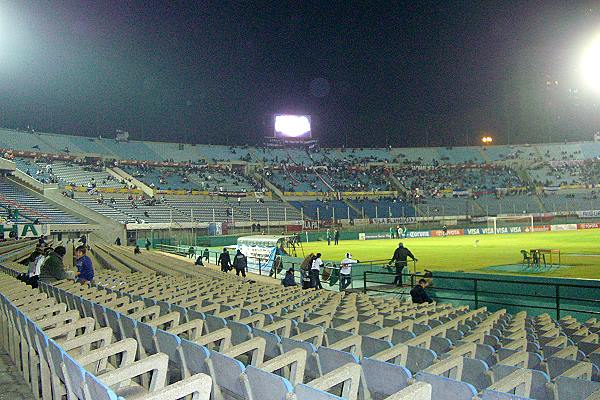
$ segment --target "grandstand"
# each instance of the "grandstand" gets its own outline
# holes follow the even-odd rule
[[[335,220],[341,224],[358,223],[376,218],[462,218],[468,222],[471,217],[522,214],[570,213],[574,218],[577,212],[597,209],[598,158],[600,149],[595,143],[580,143],[478,147],[448,147],[413,149],[390,148],[334,149],[308,149],[216,146],[130,141],[118,142],[113,139],[12,131],[3,128],[0,132],[0,146],[6,158],[13,161],[20,187],[29,196],[21,198],[23,208],[37,209],[38,203],[50,193],[47,188],[56,185],[65,195],[66,208],[94,223],[106,223],[106,218],[124,227],[127,223],[158,224],[180,224],[170,228],[181,229],[183,222],[197,222],[197,229],[207,229],[207,223],[222,222],[242,228],[253,220],[273,227],[304,219]],[[56,222],[82,220],[57,215]],[[50,213],[39,221],[52,222],[54,214]],[[56,197],[46,202],[54,204]]]

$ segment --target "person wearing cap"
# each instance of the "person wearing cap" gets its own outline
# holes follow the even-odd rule
[[[352,264],[358,263],[358,260],[353,259],[351,253],[346,253],[345,257],[340,263],[340,290],[344,290],[350,285],[351,281],[351,272]]]
[[[45,260],[41,268],[39,277],[39,281],[50,282],[54,282],[65,279],[70,278],[66,270],[63,262],[63,258],[66,253],[66,250],[64,246],[57,246],[54,250]]]

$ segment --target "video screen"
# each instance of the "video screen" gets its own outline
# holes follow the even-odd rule
[[[275,119],[274,130],[276,138],[311,139],[311,120],[309,115],[275,115]]]

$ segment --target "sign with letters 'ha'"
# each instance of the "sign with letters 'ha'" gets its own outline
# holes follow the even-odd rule
[[[18,238],[33,238],[38,237],[42,235],[49,235],[48,225],[35,224],[0,224],[0,237],[8,238],[11,231],[16,233]]]

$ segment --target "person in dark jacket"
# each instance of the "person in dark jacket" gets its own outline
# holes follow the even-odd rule
[[[334,245],[338,245],[339,243],[340,236],[340,232],[337,228],[334,232]]]
[[[411,297],[414,304],[421,304],[426,302],[431,304],[433,301],[429,296],[425,290],[428,285],[427,281],[424,279],[420,279],[418,283],[410,292]]]
[[[139,245],[136,245],[134,249],[134,254],[141,254],[141,251]]]
[[[150,251],[151,243],[149,239],[147,238],[145,243],[145,247],[147,251]]]
[[[195,257],[196,253],[195,248],[193,246],[190,246],[189,250],[188,248],[188,257],[191,258]]]
[[[39,281],[48,282],[53,282],[69,278],[69,276],[66,270],[63,262],[63,258],[66,253],[66,250],[64,246],[57,246],[52,253],[50,253],[41,268]]]
[[[203,252],[202,257],[204,260],[204,261],[208,262],[209,260],[209,254],[210,256],[209,249],[207,248],[205,248]]]
[[[92,281],[94,277],[94,271],[91,259],[86,254],[87,250],[85,246],[81,245],[75,249],[75,255],[77,259],[75,264],[77,269],[76,278],[78,282],[82,284],[86,284]]]
[[[197,266],[204,266],[202,259],[202,256],[198,256],[196,259],[196,260],[194,264]]]
[[[402,276],[403,270],[407,264],[407,257],[410,257],[412,260],[417,261],[411,251],[403,246],[403,243],[399,243],[398,247],[395,251],[390,263],[394,265],[396,269],[396,273],[395,278],[393,284],[398,286],[402,286]]]
[[[121,241],[120,237],[117,237],[115,241],[115,245],[120,246],[121,246]]]
[[[282,279],[282,283],[284,287],[296,286],[296,284],[294,276],[294,270],[295,269],[291,268],[290,269],[286,271],[285,277]]]
[[[227,249],[225,247],[220,255],[217,264],[221,265],[221,271],[224,272],[228,272],[230,269],[231,265],[231,261],[230,256]]]
[[[233,265],[236,271],[236,275],[239,276],[241,272],[241,274],[244,278],[246,277],[247,259],[245,255],[238,249],[236,254],[234,257]]]

